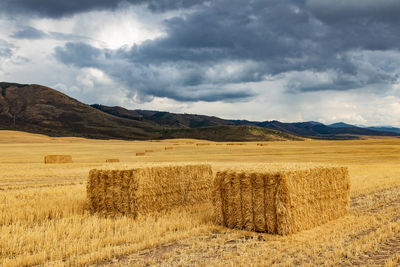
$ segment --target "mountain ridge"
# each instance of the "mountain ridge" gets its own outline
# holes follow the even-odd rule
[[[300,140],[304,138],[331,139],[355,139],[362,135],[367,136],[400,136],[400,132],[392,131],[381,131],[373,129],[355,127],[331,127],[315,121],[308,122],[286,123],[274,120],[261,122],[244,120],[229,120],[211,116],[192,114],[178,114],[169,112],[149,110],[129,110],[125,108],[116,106],[112,107],[96,104],[90,106],[49,87],[33,84],[24,84],[0,82],[0,129],[9,130],[17,130],[45,134],[51,136],[72,136],[103,139],[114,139],[141,140],[175,138],[194,138],[218,141],[245,141]]]
[[[186,122],[198,126],[202,123],[202,115],[195,115],[191,117],[182,116],[173,124],[167,113],[144,111],[133,113],[121,107],[108,108],[99,104],[97,108],[102,107],[103,111],[92,107],[51,88],[34,84],[26,84],[8,83],[2,82],[0,86],[0,130],[16,130],[44,134],[51,136],[68,136],[105,139],[142,140],[176,138],[182,137],[189,138],[193,137],[215,141],[250,141],[300,140],[300,138],[288,134],[261,128],[257,126],[232,126],[219,129],[217,124],[201,128],[187,128],[184,133],[180,130]],[[143,115],[149,116],[154,115],[153,120],[143,119]],[[169,126],[158,124],[157,120],[164,122]],[[217,121],[221,119],[214,117]]]
[[[151,121],[168,128],[172,126],[176,128],[192,128],[216,126],[254,126],[281,131],[289,134],[308,138],[329,139],[356,139],[359,135],[370,136],[400,136],[400,131],[399,133],[392,131],[382,131],[366,128],[359,127],[341,122],[329,125],[326,125],[319,122],[312,121],[304,122],[286,123],[275,120],[258,122],[258,121],[222,119],[214,116],[199,115],[193,114],[180,114],[162,111],[129,110],[125,109],[123,113],[130,112],[133,114],[140,114],[142,121]],[[96,104],[91,107],[96,107],[101,106],[101,110],[105,112],[112,112],[113,115],[119,116],[123,116],[122,114],[118,114],[118,110],[122,107],[110,107]]]

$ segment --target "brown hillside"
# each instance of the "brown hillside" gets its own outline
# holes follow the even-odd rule
[[[37,133],[41,133],[53,136],[76,136],[94,138],[148,139],[159,138],[160,134],[153,131],[158,128],[155,124],[116,117],[93,108],[50,88],[38,85],[24,85],[5,83],[0,83],[0,129],[5,129],[20,130]]]

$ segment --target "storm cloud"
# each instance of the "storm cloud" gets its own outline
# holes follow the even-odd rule
[[[71,78],[61,83],[60,88],[74,88],[73,92],[85,91],[77,88],[86,86],[91,94],[96,86],[113,87],[124,93],[125,99],[133,99],[139,103],[148,103],[159,99],[192,105],[197,102],[211,104],[250,103],[275,98],[277,102],[268,104],[303,108],[296,100],[308,101],[306,95],[351,95],[351,100],[356,99],[353,94],[365,94],[396,97],[400,92],[400,15],[400,2],[396,0],[346,0],[331,1],[327,0],[217,0],[213,1],[179,0],[151,0],[99,1],[5,0],[0,2],[0,18],[16,17],[18,25],[6,35],[10,42],[50,43],[46,59],[60,68],[64,67]],[[0,44],[0,56],[5,57],[17,53],[17,47],[5,47]],[[90,99],[90,94],[85,94],[86,99]],[[362,117],[355,114],[352,118]]]
[[[226,92],[227,85],[258,82],[284,75],[288,76],[287,90],[293,93],[305,91],[334,90],[349,90],[371,85],[391,84],[396,82],[400,62],[392,62],[393,66],[390,70],[373,62],[368,55],[375,51],[398,51],[400,47],[399,25],[396,18],[392,21],[380,16],[374,4],[364,7],[358,17],[351,12],[341,15],[341,19],[334,19],[334,15],[327,16],[323,11],[323,2],[330,9],[329,2],[301,1],[251,1],[244,6],[243,1],[219,0],[210,3],[184,17],[174,17],[164,21],[166,36],[127,48],[113,50],[99,49],[83,43],[70,43],[56,49],[55,56],[61,62],[79,67],[89,67],[98,68],[144,97],[151,96],[169,97],[181,101],[190,99],[195,100],[215,101],[233,98],[249,97],[254,94],[245,87],[242,91]],[[396,2],[388,0],[388,6],[391,2],[397,8]],[[343,23],[347,18],[352,23]],[[353,1],[354,8],[358,8],[357,4]],[[294,71],[301,75],[293,75]]]
[[[186,8],[196,5],[202,2],[198,0],[95,0],[97,1],[89,0],[69,0],[65,1],[51,0],[2,0],[0,3],[0,12],[6,15],[10,15],[21,14],[31,16],[33,15],[54,18],[60,18],[66,16],[71,16],[75,14],[92,11],[110,10],[114,10],[126,4],[132,4],[136,5],[141,4],[145,5],[154,12],[162,12],[168,10]]]

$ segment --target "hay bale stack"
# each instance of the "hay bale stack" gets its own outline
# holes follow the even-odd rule
[[[87,189],[88,207],[92,213],[97,213],[108,216],[125,215],[136,217],[141,214],[168,210],[172,208],[211,201],[212,185],[213,180],[211,166],[199,164],[201,165],[190,165],[161,167],[143,168],[123,170],[91,170],[88,178]]]
[[[165,150],[172,150],[174,148],[172,147],[165,147]]]
[[[44,163],[46,164],[63,163],[72,163],[72,156],[70,155],[46,155],[44,158]]]
[[[196,146],[206,146],[210,145],[210,143],[197,143]]]
[[[136,156],[143,156],[146,154],[143,152],[138,152],[137,151]]]
[[[228,143],[226,145],[230,146],[241,145],[245,145],[242,143]]]
[[[106,159],[106,163],[113,163],[120,162],[120,160],[118,159]]]
[[[300,167],[292,169],[284,168],[277,170],[260,169],[256,170],[227,170],[218,172],[215,177],[213,197],[215,209],[215,218],[216,222],[227,227],[276,234],[285,235],[312,228],[347,214],[349,206],[350,180],[347,167],[333,167],[313,166],[311,167]]]
[[[144,151],[146,152],[144,153],[151,153],[155,151],[153,150],[148,149]]]

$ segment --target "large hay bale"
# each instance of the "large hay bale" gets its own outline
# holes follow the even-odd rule
[[[120,162],[120,160],[118,159],[106,159],[106,163],[113,163]]]
[[[142,168],[122,170],[91,170],[88,177],[87,190],[88,206],[91,212],[94,212],[108,216],[125,215],[136,217],[141,214],[146,214],[150,212],[163,211],[176,207],[205,202],[211,200],[212,186],[213,179],[211,165],[199,164],[201,165],[189,165],[160,167]]]
[[[44,162],[45,164],[62,163],[72,163],[72,156],[70,155],[46,155],[44,158]]]
[[[312,228],[347,214],[349,206],[350,182],[347,167],[307,166],[298,166],[292,169],[286,168],[272,170],[267,168],[232,170],[224,170],[217,173],[214,182],[214,190],[213,194],[216,222],[227,227],[276,234],[285,235]]]

